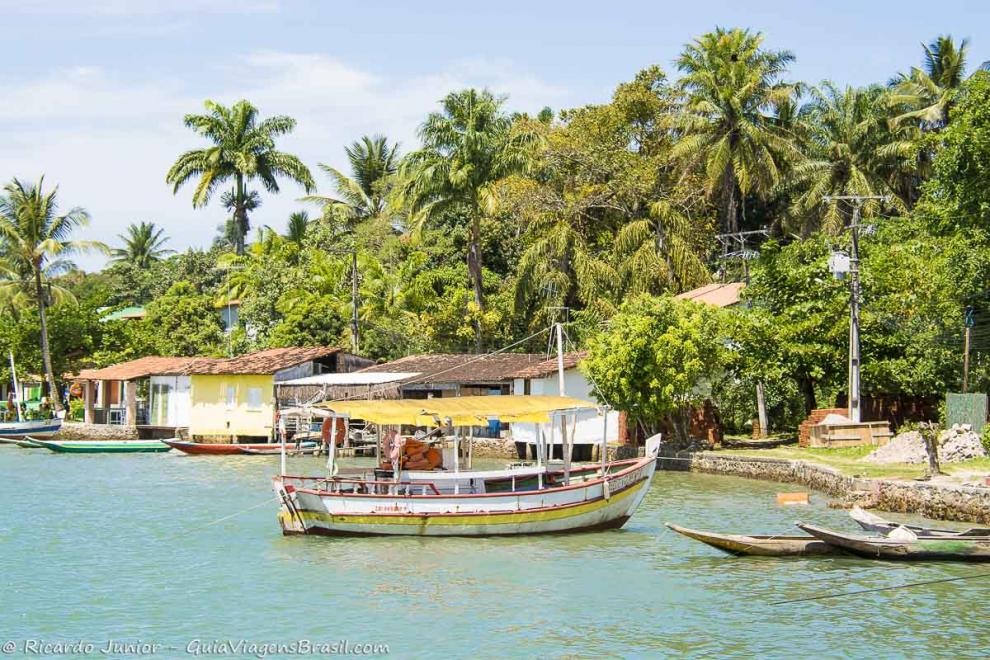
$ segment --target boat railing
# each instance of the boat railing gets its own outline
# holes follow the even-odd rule
[[[344,493],[384,494],[395,495],[441,495],[440,491],[433,482],[417,481],[399,481],[337,478],[313,477],[291,477],[287,476],[282,478],[284,482],[300,482],[305,488],[307,483],[311,484],[314,490],[335,494]]]

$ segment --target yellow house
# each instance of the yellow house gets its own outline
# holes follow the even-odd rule
[[[327,372],[336,372],[356,357],[343,352],[339,348],[319,347],[315,348],[286,348],[270,349],[223,360],[200,360],[188,370],[190,391],[189,435],[194,439],[213,439],[225,441],[236,441],[240,439],[265,439],[273,437],[275,407],[274,390],[275,382]]]
[[[207,374],[195,375],[191,375],[191,412],[189,421],[190,433],[193,437],[268,437],[272,434],[274,415],[273,396],[274,380],[272,375],[258,374],[231,374],[217,375]]]

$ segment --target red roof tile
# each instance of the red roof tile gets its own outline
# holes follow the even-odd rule
[[[740,299],[739,295],[745,284],[741,282],[734,282],[730,283],[720,283],[712,284],[679,294],[674,298],[682,300],[691,300],[696,302],[709,304],[719,307],[727,307],[739,303]]]
[[[404,383],[440,383],[473,384],[498,383],[512,380],[514,374],[524,368],[538,364],[546,359],[544,354],[502,353],[493,355],[451,354],[429,354],[408,356],[391,362],[366,368],[362,372],[392,373],[415,372],[417,376],[407,379]]]
[[[524,368],[512,374],[513,378],[531,379],[536,378],[541,378],[556,374],[558,370],[558,362],[556,356],[554,357]],[[564,370],[575,368],[587,355],[587,351],[576,351],[563,354]]]
[[[280,370],[325,357],[340,351],[338,347],[297,347],[268,349],[228,359],[196,357],[189,358],[149,356],[99,369],[84,369],[73,379],[78,380],[129,380],[157,375],[272,374]]]

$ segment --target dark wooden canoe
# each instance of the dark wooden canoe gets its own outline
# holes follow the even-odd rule
[[[866,531],[873,532],[885,536],[895,529],[902,526],[910,530],[920,537],[953,537],[957,536],[976,537],[990,536],[990,528],[981,528],[975,527],[962,530],[956,530],[933,528],[907,524],[901,524],[887,520],[877,515],[854,506],[850,511],[850,517]]]
[[[813,536],[749,535],[719,534],[688,529],[671,523],[665,523],[668,528],[682,535],[735,555],[772,556],[776,557],[833,554],[842,554],[839,549],[817,539]]]
[[[188,454],[197,455],[260,455],[279,454],[282,446],[278,443],[237,444],[233,443],[203,443],[175,440],[164,440],[166,444],[173,448]],[[301,444],[301,449],[311,449],[317,447],[316,442],[305,442]],[[295,442],[289,442],[286,447],[289,453],[295,450]]]
[[[798,522],[797,526],[804,531],[831,545],[860,556],[875,559],[900,560],[945,560],[975,562],[990,561],[990,537],[918,537],[913,540],[897,540],[879,536],[873,537],[845,534]]]

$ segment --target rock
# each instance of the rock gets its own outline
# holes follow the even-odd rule
[[[894,463],[927,463],[927,456],[924,440],[918,431],[909,431],[896,436],[886,445],[877,449],[863,459],[864,461],[881,464]],[[960,462],[987,455],[979,435],[969,430],[964,430],[964,426],[958,424],[940,434],[938,444],[939,462],[948,463]]]

